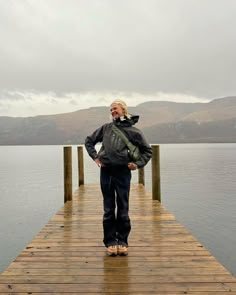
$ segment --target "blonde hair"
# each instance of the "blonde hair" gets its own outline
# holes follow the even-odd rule
[[[125,117],[130,118],[131,116],[128,112],[127,105],[123,100],[117,99],[115,100],[111,103],[111,105],[113,104],[117,104],[121,107],[124,112],[124,116],[127,116]]]

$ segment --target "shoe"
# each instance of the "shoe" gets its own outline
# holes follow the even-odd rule
[[[117,256],[117,246],[115,245],[111,246],[109,246],[106,248],[106,252],[108,256]]]
[[[123,245],[118,245],[118,255],[123,256],[127,256],[128,254],[128,247]]]

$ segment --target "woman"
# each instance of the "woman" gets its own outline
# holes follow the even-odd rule
[[[111,256],[122,255],[128,255],[128,238],[131,228],[129,213],[129,196],[131,176],[131,171],[145,166],[152,156],[152,149],[145,139],[141,131],[132,125],[138,122],[139,116],[133,116],[128,113],[127,106],[125,102],[121,100],[116,100],[110,105],[110,110],[113,121],[103,125],[86,138],[85,142],[85,146],[89,155],[101,169],[100,174],[100,181],[103,198],[104,213],[103,218],[104,241],[107,251],[107,255]],[[113,124],[120,129],[133,144],[139,148],[140,152],[140,158],[136,161],[131,161],[127,147],[123,140],[112,129]],[[99,142],[103,144],[100,150],[97,154],[95,146]],[[115,210],[117,206],[117,215]]]

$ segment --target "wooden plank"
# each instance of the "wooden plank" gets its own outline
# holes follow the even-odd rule
[[[92,282],[93,276],[100,275],[104,276],[111,275],[116,276],[121,274],[121,268],[106,268],[106,266],[103,268],[91,268],[87,269],[79,268],[67,268],[63,269],[53,268],[48,268],[46,264],[45,268],[41,268],[37,269],[35,268],[31,269],[25,268],[9,268],[4,271],[2,275],[14,276],[23,275],[29,275],[29,277],[36,275],[46,275],[50,276],[54,275],[61,276],[72,275],[79,276],[83,275],[90,276]],[[193,268],[191,269],[183,267],[177,268],[146,268],[144,264],[142,268],[135,269],[123,268],[122,271],[122,275],[129,276],[147,276],[151,275],[160,276],[166,275],[165,276],[171,275],[172,276],[182,275],[185,276],[189,275],[193,276],[212,275],[224,275],[228,274],[224,269],[220,268]]]
[[[163,295],[176,295],[181,294],[198,295],[202,294],[203,295],[216,295],[215,291],[204,292],[198,293],[200,292],[195,292],[187,291],[189,292],[177,291],[172,292],[168,291],[161,291],[163,292],[159,293],[158,294]],[[129,292],[129,291],[124,294],[129,295],[151,295],[155,294],[156,295],[158,293],[154,292],[147,292],[143,293],[135,292]],[[86,293],[86,295],[97,295],[99,294],[106,295],[109,293],[102,292],[96,293],[98,292],[95,292],[91,293]],[[219,292],[216,294],[221,295],[229,295],[229,291],[221,291],[219,294]],[[0,293],[3,294],[9,294],[7,295],[20,294],[28,295],[31,293],[20,293],[16,292],[18,293]],[[108,294],[116,295],[120,295],[122,293],[113,292]],[[46,293],[44,292],[43,294],[46,295],[51,295],[56,293]],[[230,295],[236,295],[236,292],[232,292],[231,290]],[[58,292],[55,294],[59,295],[66,294],[64,293]],[[71,293],[71,292],[68,294],[73,295],[78,295],[78,293]],[[42,294],[42,293],[39,293],[35,292],[32,294],[37,295]]]
[[[129,257],[106,257],[102,240],[103,236],[102,223],[102,198],[99,187],[95,185],[81,186],[75,195],[73,201],[67,202],[38,234],[35,238],[9,266],[0,276],[0,294],[58,294],[92,294],[131,294],[135,295],[144,294],[190,294],[194,295],[205,294],[236,294],[236,280],[185,228],[176,221],[175,217],[156,201],[151,200],[151,193],[146,193],[141,185],[132,186],[131,195],[130,214],[132,222],[132,229],[130,237]]]
[[[26,257],[28,254],[28,257],[59,257],[61,256],[66,257],[89,257],[87,258],[91,259],[94,257],[104,257],[105,252],[103,251],[98,252],[94,251],[56,251],[58,252],[52,251],[38,251],[34,252],[23,252],[25,253],[18,256],[21,257]],[[174,249],[173,251],[163,252],[163,254],[161,253],[152,252],[148,252],[148,256],[146,255],[149,259],[154,259],[154,260],[158,257],[163,256],[161,257],[167,256],[172,257],[177,255],[175,253],[182,253],[178,256],[186,256],[200,257],[205,256],[209,257],[209,252],[195,251],[193,256],[192,252],[186,251],[178,251],[174,252]],[[143,257],[143,251],[139,251],[129,250],[129,256],[135,257],[138,262],[139,258]],[[16,260],[18,259],[17,257]]]
[[[115,291],[119,290],[119,293],[127,294],[127,292],[164,292],[168,291],[172,292],[176,291],[181,292],[195,291],[196,292],[204,292],[210,290],[216,292],[226,291],[230,292],[231,288],[227,286],[228,283],[224,285],[220,283],[170,283],[166,284],[160,283],[154,283],[150,284],[146,283],[141,284],[137,283],[127,283],[119,284],[106,282],[104,279],[104,282],[100,284],[79,284],[81,283],[73,284],[16,284],[0,284],[0,292],[9,292],[9,288],[11,292],[51,292],[55,293],[60,292],[69,294],[69,292],[75,292],[80,293],[87,294],[87,292],[97,292],[112,293]],[[232,282],[230,285],[232,286]]]
[[[163,275],[157,276],[153,275],[143,276],[144,275],[136,276],[132,276],[118,275],[120,276],[107,275],[106,282],[111,283],[121,284],[128,283],[147,283],[151,284],[156,283],[202,283],[212,283],[218,281],[223,281],[229,283],[234,283],[235,279],[228,275],[219,275],[199,275],[198,277],[194,276],[186,275],[175,275],[177,276]],[[44,283],[53,284],[61,284],[59,283],[68,284],[81,283],[86,284],[91,283],[91,277],[84,275],[77,275],[71,276],[67,275],[63,276],[51,275],[52,276],[40,275],[29,276],[27,275],[19,275],[14,277],[5,275],[0,277],[0,284],[17,283],[31,283],[46,284]],[[93,278],[92,283],[98,284],[104,282],[104,277],[101,275],[94,275]]]
[[[205,262],[205,264],[216,263],[215,259],[211,256],[184,256],[186,255],[179,256],[174,255],[170,256],[162,256],[150,257],[144,256],[138,257],[132,256],[125,260],[117,256],[118,262],[117,260],[116,264],[129,263],[130,268],[134,262],[159,262],[157,263],[164,262],[188,262]],[[107,263],[115,264],[109,257],[95,256],[91,256],[87,257],[86,256],[80,257],[82,256],[76,257],[52,256],[46,257],[48,256],[44,256],[34,257],[36,256],[27,257],[19,255],[13,263],[20,262],[63,262],[72,263],[76,262],[87,261],[85,262],[91,261],[99,263],[104,263],[109,264]]]
[[[164,294],[171,295],[185,294],[192,295],[201,295],[199,294],[206,295],[216,295],[215,291],[206,291],[199,293],[200,292],[185,291],[187,292],[179,291],[173,291],[175,292],[167,291],[162,291],[161,293],[157,293],[160,295],[166,295]],[[55,295],[55,293],[53,292],[45,292],[41,293],[35,292],[34,293],[30,292],[26,292],[22,293],[23,292],[12,293],[14,292],[2,293],[1,291],[1,295],[3,294],[8,295],[15,295],[13,294],[22,295],[27,295],[31,294],[38,295]],[[124,294],[129,295],[150,295],[157,294],[154,290],[154,292],[147,292],[143,293],[135,292],[129,292],[129,291]],[[91,292],[85,294],[88,295],[105,295],[110,294],[115,295],[119,295],[122,293],[118,292],[107,293],[103,292],[95,292],[89,293]],[[232,290],[229,294],[229,291],[221,291],[216,293],[219,295],[236,295],[236,292],[232,292]],[[74,295],[78,295],[77,291],[76,293],[71,292],[69,293],[56,292],[57,295],[62,295],[67,294]]]

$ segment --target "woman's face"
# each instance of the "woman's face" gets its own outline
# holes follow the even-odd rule
[[[116,119],[124,115],[124,111],[123,110],[119,104],[114,103],[114,104],[111,105],[110,111],[113,119]]]

